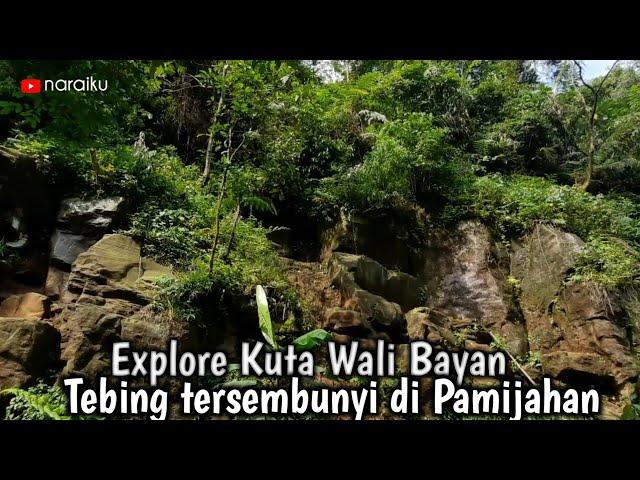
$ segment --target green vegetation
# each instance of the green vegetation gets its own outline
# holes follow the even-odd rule
[[[589,239],[578,259],[575,273],[571,277],[574,282],[579,280],[594,282],[608,288],[612,288],[633,285],[637,278],[640,259],[637,251],[633,250],[625,243],[615,238],[594,237]]]
[[[0,398],[4,396],[11,398],[5,412],[5,420],[101,420],[104,418],[98,416],[70,415],[68,411],[67,397],[63,389],[56,385],[49,385],[41,381],[40,383],[26,389],[15,388],[11,388],[0,391]]]
[[[622,419],[627,420],[640,420],[640,400],[637,394],[633,393],[630,398],[629,403],[625,407],[623,411]]]
[[[49,386],[44,383],[40,383],[27,389],[12,388],[0,391],[0,397],[10,395],[11,399],[5,413],[5,420],[67,420],[71,419],[67,412],[67,401],[66,396],[63,390],[56,386]]]
[[[263,287],[257,284],[256,291],[256,300],[258,311],[259,326],[263,336],[271,347],[276,350],[280,349],[276,336],[269,309],[267,297]],[[292,342],[296,350],[300,351],[313,350],[331,339],[331,334],[322,329],[316,329],[302,335],[302,336],[295,338]]]
[[[5,146],[37,157],[40,167],[67,194],[90,196],[122,195],[127,198],[129,214],[122,229],[142,241],[144,253],[173,266],[177,277],[164,283],[156,305],[192,322],[205,324],[232,311],[235,300],[251,301],[253,288],[263,284],[278,314],[301,310],[303,306],[283,275],[268,235],[270,225],[308,226],[325,223],[341,209],[362,212],[424,208],[432,223],[449,225],[465,218],[480,218],[506,240],[516,237],[543,221],[579,235],[587,245],[572,279],[593,281],[611,289],[636,284],[638,277],[640,162],[640,74],[637,64],[619,64],[605,77],[585,81],[578,62],[548,62],[554,85],[543,84],[529,61],[347,61],[340,64],[346,77],[340,82],[324,83],[309,63],[293,61],[188,61],[152,61],[0,62],[0,139]],[[48,92],[42,95],[23,95],[15,88],[21,78],[82,78],[89,76],[110,80],[108,92]]]

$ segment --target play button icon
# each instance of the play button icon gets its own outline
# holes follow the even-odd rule
[[[41,92],[41,81],[37,79],[25,79],[21,81],[21,92],[27,94],[36,94]]]

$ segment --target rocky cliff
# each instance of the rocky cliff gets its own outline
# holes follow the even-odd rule
[[[400,343],[410,340],[424,339],[447,348],[489,351],[498,347],[507,350],[535,380],[547,374],[560,386],[594,387],[608,396],[604,416],[620,414],[620,400],[633,390],[639,371],[629,324],[636,322],[637,313],[619,299],[625,292],[609,292],[592,284],[570,281],[570,275],[583,244],[580,238],[552,226],[540,224],[531,232],[509,244],[497,241],[486,226],[476,220],[464,221],[454,229],[435,228],[425,232],[422,242],[408,241],[408,233],[418,229],[410,222],[398,227],[396,240],[389,243],[387,237],[394,232],[387,229],[379,235],[372,231],[374,225],[383,228],[379,218],[370,220],[359,218],[354,221],[343,218],[341,224],[329,230],[325,237],[324,257],[329,283],[340,292],[340,304],[326,309],[323,326],[346,338],[385,339]]]
[[[420,338],[450,349],[484,350],[505,349],[534,380],[548,374],[560,385],[595,387],[609,398],[605,414],[618,415],[622,400],[632,389],[639,372],[629,325],[637,320],[637,312],[620,299],[624,292],[612,293],[588,283],[570,281],[570,275],[584,243],[576,236],[549,225],[538,224],[532,231],[508,244],[495,238],[488,226],[474,219],[461,222],[455,228],[427,227],[428,217],[420,210],[397,213],[390,212],[344,218],[321,235],[322,252],[316,263],[283,258],[282,267],[312,310],[313,325],[331,330],[338,341],[358,339],[372,346],[378,338],[401,345]],[[206,348],[226,342],[224,338],[202,338],[189,326],[150,311],[157,279],[172,275],[171,269],[143,256],[135,239],[115,232],[127,201],[119,197],[92,199],[66,198],[58,202],[53,195],[40,200],[48,206],[42,210],[17,189],[18,179],[8,194],[4,191],[1,229],[11,255],[1,261],[0,296],[0,388],[32,385],[38,378],[78,375],[91,379],[108,372],[111,343],[127,339],[140,348],[164,348],[169,337]],[[24,170],[13,160],[3,166],[6,177]],[[283,255],[294,250],[280,240]]]

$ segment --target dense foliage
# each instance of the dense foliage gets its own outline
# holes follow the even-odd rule
[[[132,212],[124,229],[141,240],[146,253],[176,267],[177,279],[165,284],[160,304],[194,321],[203,322],[202,305],[224,307],[223,295],[248,295],[258,283],[281,302],[295,306],[297,299],[277,266],[276,255],[267,236],[270,225],[314,225],[344,209],[358,211],[421,205],[435,223],[450,224],[471,216],[483,219],[506,240],[528,231],[537,221],[555,224],[582,237],[588,243],[574,276],[614,288],[635,284],[638,279],[640,152],[640,74],[635,64],[618,64],[607,77],[584,81],[579,63],[552,61],[553,85],[540,82],[530,61],[349,61],[338,64],[342,81],[323,82],[313,63],[289,61],[215,61],[0,62],[0,138],[6,146],[37,156],[52,180],[84,196],[124,194]],[[34,96],[20,94],[16,87],[21,77],[82,78],[89,75],[109,79],[110,89],[103,93],[48,92]]]

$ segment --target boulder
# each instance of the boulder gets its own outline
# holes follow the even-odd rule
[[[366,256],[339,252],[334,252],[328,263],[329,273],[333,284],[341,290],[344,298],[351,298],[358,288],[363,289],[397,303],[406,311],[421,304],[421,284],[416,277],[403,272],[391,271],[376,261]]]
[[[25,387],[32,383],[37,378],[43,375],[48,368],[56,367],[60,353],[60,334],[50,323],[32,318],[0,318],[0,390],[15,387]]]
[[[52,265],[49,267],[45,281],[44,292],[50,299],[58,299],[63,292],[70,273],[63,270]]]
[[[340,211],[340,217],[336,223],[322,233],[322,261],[328,260],[335,251],[363,255],[375,260],[389,269],[402,271],[413,275],[420,271],[424,263],[421,247],[423,243],[423,235],[427,221],[426,214],[421,208],[386,208],[375,211],[369,211],[366,216],[344,210]]]
[[[337,307],[326,310],[324,327],[328,330],[333,331],[339,334],[350,335],[365,338],[363,337],[373,336],[373,331],[367,320],[363,316],[360,312],[356,311]]]
[[[582,241],[577,237],[552,227],[538,225],[533,231],[514,244],[511,266],[512,274],[519,279],[522,288],[520,302],[528,331],[531,350],[539,353],[544,371],[565,384],[580,386],[597,386],[603,391],[615,393],[637,378],[639,372],[631,352],[631,348],[617,300],[599,286],[581,282],[567,283],[566,278],[582,246]]]
[[[51,240],[51,246],[50,261],[52,265],[63,268],[71,266],[79,254],[87,250],[91,245],[95,243],[96,239],[79,234],[75,234],[62,230],[57,229],[53,234]]]
[[[73,376],[81,376],[85,378],[92,379],[102,375],[108,375],[110,371],[110,361],[112,345],[120,339],[122,315],[114,312],[104,305],[89,303],[86,299],[82,298],[80,303],[72,310],[64,311],[64,323],[60,328],[62,335],[62,349],[61,359],[66,363],[62,373],[62,377]]]
[[[16,295],[13,295],[4,300],[0,305],[0,317],[19,317],[40,320],[48,316],[50,309],[50,303],[47,296],[33,292]]]
[[[521,298],[522,307],[530,311],[545,311],[554,300],[562,283],[566,276],[569,269],[574,265],[576,258],[583,246],[583,241],[575,235],[539,223],[531,233],[519,241],[512,242],[511,268],[511,275],[519,279],[522,293]]]
[[[387,275],[384,293],[385,298],[387,298],[398,303],[406,311],[423,304],[423,284],[415,277],[406,273],[397,271],[390,271]]]
[[[77,198],[71,198],[63,200],[58,211],[56,229],[51,237],[50,256],[52,265],[60,269],[68,271],[79,254],[85,251],[92,245],[105,233],[115,225],[123,209],[124,201],[123,197],[109,197],[101,199],[84,200]]]
[[[79,198],[69,198],[62,201],[57,218],[58,225],[64,225],[70,232],[93,235],[97,232],[103,232],[107,230],[117,218],[121,211],[124,204],[124,197],[106,197],[108,198],[84,200]]]
[[[120,234],[108,234],[85,252],[79,255],[74,265],[68,280],[67,293],[73,296],[80,294],[88,294],[108,299],[122,300],[126,302],[144,304],[148,303],[155,281],[162,277],[170,274],[170,268],[161,265],[150,259],[142,258],[139,244],[133,238]]]
[[[123,318],[120,323],[121,327],[120,334],[121,340],[130,342],[136,350],[166,350],[168,339],[178,339],[181,350],[198,349],[197,341],[207,341],[199,337],[200,332],[196,332],[183,322],[175,322],[168,313],[154,312],[150,306],[145,306],[133,315]]]
[[[140,247],[131,237],[118,234],[108,234],[76,259],[61,298],[65,308],[56,320],[62,334],[62,358],[66,363],[63,375],[80,375],[91,378],[108,372],[112,344],[122,337],[123,327],[129,336],[141,338],[148,333],[155,338],[162,330],[150,327],[140,328],[140,318],[134,321],[130,319],[151,301],[156,280],[171,273],[169,269],[141,256]],[[155,339],[149,339],[149,343],[157,343]],[[148,323],[154,319],[144,319]]]
[[[407,327],[407,333],[410,341],[416,341],[425,340],[434,345],[443,346],[443,340],[451,346],[456,344],[455,336],[449,327],[448,319],[440,314],[426,307],[418,307],[406,313],[405,316]]]
[[[380,296],[362,289],[356,289],[353,296],[344,306],[359,311],[362,315],[373,327],[377,331],[386,333],[393,338],[402,339],[406,330],[405,320],[400,307],[397,303],[391,302]]]

